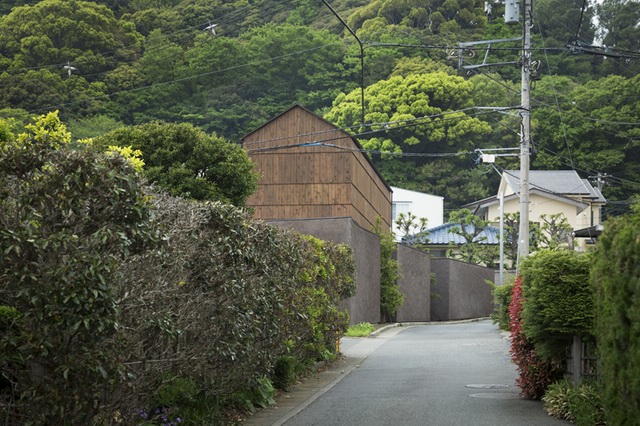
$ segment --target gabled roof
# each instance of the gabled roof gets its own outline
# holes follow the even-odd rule
[[[530,194],[535,194],[547,198],[562,202],[576,207],[577,214],[588,207],[588,204],[576,200],[565,196],[556,194],[546,191],[540,190],[536,188],[531,188]],[[499,203],[499,196],[493,196],[471,203],[467,204],[461,207],[471,210],[474,214],[479,215],[483,214],[484,211],[490,207]],[[519,195],[516,193],[504,197],[505,202],[515,199],[519,199]],[[487,218],[491,220],[494,218]]]
[[[415,243],[419,243],[427,245],[462,245],[466,243],[465,239],[459,235],[452,232],[453,227],[460,227],[460,224],[450,223],[445,224],[429,229],[427,235],[423,235],[417,234],[406,238],[406,242]],[[499,244],[499,228],[488,225],[473,241],[480,244],[495,245]],[[472,225],[467,225],[465,229],[469,232],[473,230]]]
[[[589,183],[588,180],[580,178],[575,170],[531,170],[529,173],[529,180],[530,190],[536,189],[558,195],[571,196],[580,196],[592,198],[596,201],[602,202],[606,202],[602,194]],[[503,177],[506,182],[517,195],[520,191],[520,170],[504,170]]]
[[[248,137],[262,128],[273,122],[294,109],[300,109],[317,119],[337,129],[341,129],[339,127],[325,119],[321,116],[297,103],[292,106],[245,135],[242,139],[243,142]],[[359,152],[359,154],[366,159],[387,189],[391,192],[393,192],[391,188],[369,157],[363,152]],[[340,130],[345,136],[351,139],[357,149],[361,151],[364,150],[361,144],[352,136],[344,130]],[[282,144],[282,141],[278,142]]]

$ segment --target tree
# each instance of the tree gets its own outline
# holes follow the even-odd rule
[[[624,53],[629,53],[623,51],[637,52],[640,41],[640,28],[638,25],[638,15],[640,12],[640,2],[632,0],[604,0],[596,6],[597,16],[600,24],[599,35],[602,39],[602,44],[611,47]],[[629,62],[624,58],[617,59],[613,58],[608,58],[605,62],[615,73],[629,77],[637,75],[639,71],[637,60],[635,62]],[[637,58],[637,54],[631,54]]]
[[[362,127],[359,131],[376,130],[379,134],[361,139],[363,146],[368,149],[399,153],[406,149],[415,152],[440,152],[455,147],[459,149],[472,148],[474,139],[480,135],[490,132],[490,127],[485,123],[468,115],[461,110],[472,106],[471,97],[472,85],[460,77],[448,75],[442,71],[428,74],[412,74],[406,77],[398,76],[375,83],[365,89],[365,121],[374,125],[368,128]],[[359,89],[346,94],[341,94],[334,100],[332,109],[324,116],[330,121],[341,127],[350,127],[360,122],[361,97]]]
[[[555,105],[557,99],[560,107],[543,105],[534,109],[532,116],[532,126],[539,147],[538,154],[534,161],[535,168],[548,169],[560,169],[574,166],[591,170],[605,171],[629,181],[637,181],[640,177],[640,165],[635,160],[640,154],[640,146],[632,141],[640,135],[638,127],[634,125],[640,118],[640,112],[629,101],[640,96],[640,75],[628,79],[621,76],[611,76],[579,85],[564,77],[545,77],[539,81],[532,93],[534,103]],[[616,185],[604,186],[604,196],[609,199],[627,199],[638,189],[624,181],[616,181]]]
[[[489,267],[494,267],[498,256],[496,247],[487,245],[488,239],[487,234],[483,235],[490,223],[484,220],[467,209],[461,209],[450,213],[449,222],[457,225],[451,228],[451,232],[462,238],[463,242],[460,244],[458,252],[452,250],[448,253],[449,257],[457,258],[469,263],[483,264]]]
[[[246,200],[257,188],[257,176],[253,169],[254,165],[240,146],[232,144],[214,135],[209,135],[189,124],[171,124],[159,122],[153,122],[147,124],[119,129],[115,130],[95,139],[95,144],[106,147],[112,145],[124,147],[130,146],[134,149],[142,151],[145,168],[145,174],[149,181],[157,183],[171,194],[201,200],[219,200],[242,206]]]
[[[552,250],[557,250],[564,248],[573,249],[573,244],[572,229],[563,213],[555,213],[557,214],[541,215],[542,224],[540,231],[540,245]]]
[[[410,212],[408,213],[399,213],[396,219],[395,223],[399,228],[403,242],[411,246],[416,245],[415,239],[409,237],[423,237],[428,236],[428,218],[418,218]]]
[[[136,31],[134,25],[116,19],[112,11],[105,6],[91,2],[78,0],[43,0],[32,6],[15,7],[8,15],[0,18],[0,27],[5,30],[0,33],[0,51],[11,60],[10,68],[19,68],[45,66],[70,62],[85,74],[97,73],[112,68],[123,58],[138,51],[142,38]],[[60,73],[67,72],[60,68]]]

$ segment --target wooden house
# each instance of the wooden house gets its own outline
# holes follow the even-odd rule
[[[350,217],[358,225],[367,230],[372,230],[379,216],[382,220],[382,226],[391,229],[391,213],[392,191],[355,138],[321,117],[299,105],[295,105],[244,137],[242,145],[256,165],[256,169],[262,176],[259,181],[259,189],[247,200],[246,205],[254,210],[255,218],[270,221],[278,220]]]

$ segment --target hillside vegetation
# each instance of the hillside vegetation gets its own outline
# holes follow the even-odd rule
[[[105,0],[101,1],[61,0],[4,0],[0,6],[0,117],[13,119],[18,128],[33,116],[57,110],[77,138],[97,136],[125,125],[140,125],[154,120],[187,123],[232,142],[297,102],[356,134],[390,184],[444,196],[449,209],[494,194],[498,176],[489,165],[479,163],[476,149],[519,147],[520,70],[517,64],[520,42],[494,43],[486,62],[515,62],[507,66],[478,68],[472,73],[459,69],[458,42],[519,37],[520,25],[505,26],[499,1],[488,16],[481,0],[333,0],[331,5],[362,42],[362,57],[359,43],[322,1],[298,0]],[[576,169],[584,178],[606,172],[605,196],[621,204],[610,204],[609,214],[614,214],[638,188],[640,179],[639,116],[640,3],[636,1],[605,0],[598,6],[578,0],[538,0],[534,2],[534,80],[532,90],[534,155],[531,167],[539,169]],[[596,42],[614,49],[616,57],[582,53],[567,44],[590,45]],[[484,45],[462,52],[462,65],[480,64],[485,57]],[[517,168],[517,157],[499,157],[498,168]],[[365,92],[364,120],[362,124],[361,83]],[[479,107],[511,107],[501,112]]]

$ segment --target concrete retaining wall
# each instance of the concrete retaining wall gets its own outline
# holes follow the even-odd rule
[[[397,322],[427,322],[431,320],[430,295],[430,274],[431,270],[430,255],[424,252],[409,247],[404,245],[397,244],[396,259],[400,264],[400,268],[403,278],[398,282],[400,291],[404,294],[405,298],[404,304],[398,309],[397,316]]]
[[[437,284],[432,291],[438,296],[431,298],[431,321],[443,321],[487,317],[493,312],[493,306],[492,287],[484,281],[494,279],[494,270],[485,267],[469,264],[448,258],[431,258],[431,270],[436,274]]]
[[[357,290],[355,296],[343,301],[343,307],[347,309],[350,315],[351,324],[356,324],[361,322],[380,323],[380,245],[378,236],[360,227],[350,217],[336,218],[308,219],[269,221],[270,224],[279,227],[293,229],[305,235],[311,235],[320,239],[349,245],[353,249],[357,278]]]

